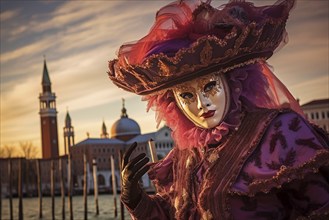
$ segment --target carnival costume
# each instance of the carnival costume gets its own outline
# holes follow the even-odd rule
[[[162,120],[172,129],[172,136],[175,142],[175,148],[165,158],[158,162],[150,165],[144,153],[130,160],[128,159],[136,144],[129,149],[122,162],[122,200],[134,219],[212,219],[217,220],[236,219],[240,220],[277,219],[294,219],[305,217],[316,219],[328,219],[329,205],[329,139],[326,133],[305,119],[298,104],[283,84],[275,77],[266,61],[279,48],[286,43],[285,25],[290,11],[295,4],[295,0],[282,0],[271,6],[256,7],[251,3],[240,0],[233,0],[217,9],[210,6],[210,1],[204,2],[192,0],[171,3],[158,11],[155,23],[147,36],[134,43],[123,45],[119,51],[118,58],[109,62],[109,77],[117,86],[140,95],[148,102],[148,108],[155,109],[158,123]],[[138,180],[150,167],[149,175],[157,190],[157,195],[148,195],[138,186]],[[217,108],[204,112],[200,118],[195,112],[199,109],[212,106],[200,106],[203,98],[215,103],[221,100]]]

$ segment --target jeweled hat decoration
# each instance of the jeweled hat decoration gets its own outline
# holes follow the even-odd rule
[[[192,1],[178,1],[161,8],[156,15],[156,20],[148,35],[133,44],[122,45],[119,50],[118,58],[109,62],[109,77],[117,86],[140,95],[145,95],[172,87],[177,84],[215,71],[224,73],[230,70],[259,61],[268,59],[284,40],[286,36],[285,25],[290,12],[296,0],[282,0],[271,6],[256,7],[251,3],[239,0],[231,0],[229,3],[217,9],[211,6],[210,2]]]

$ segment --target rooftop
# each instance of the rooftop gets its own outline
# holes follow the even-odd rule
[[[148,142],[151,139],[153,139],[154,141],[156,132],[151,132],[153,133],[142,134],[135,137],[128,141],[127,140],[127,144],[131,144],[135,142],[140,143],[144,142]]]
[[[316,100],[313,100],[309,102],[302,105],[301,107],[313,106],[318,105],[328,105],[329,107],[329,99],[320,99]]]
[[[84,140],[75,145],[75,147],[77,147],[81,145],[85,145],[102,144],[122,144],[126,143],[122,141],[117,139],[111,138],[88,138]]]

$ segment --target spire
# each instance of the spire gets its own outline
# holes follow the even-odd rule
[[[103,119],[102,129],[101,138],[108,138],[109,136],[107,132],[107,128]]]
[[[74,144],[74,129],[72,125],[71,118],[68,111],[68,107],[65,119],[65,127],[63,128],[64,140],[64,144],[65,156],[67,153],[70,154],[70,150],[71,148]]]
[[[103,120],[102,129],[102,133],[104,133],[102,134],[107,133],[107,129],[104,121]]]
[[[122,112],[121,117],[122,118],[128,118],[127,111],[125,107],[125,100],[126,99],[122,98],[122,107],[121,114]]]
[[[71,127],[71,118],[67,109],[66,119],[65,117],[65,123],[66,127]]]
[[[44,85],[51,85],[50,78],[48,72],[47,66],[46,64],[46,60],[44,56],[44,66],[43,70],[42,83]]]
[[[44,65],[42,79],[43,92],[51,92],[51,83],[47,67],[45,56],[44,57]]]

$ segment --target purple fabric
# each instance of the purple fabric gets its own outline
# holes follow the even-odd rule
[[[289,113],[278,116],[272,123],[272,126],[268,129],[265,135],[262,139],[261,146],[256,150],[243,167],[242,174],[234,186],[234,191],[244,192],[248,191],[249,184],[250,184],[255,180],[262,180],[271,178],[277,175],[280,170],[281,166],[292,167],[298,167],[308,162],[309,159],[315,157],[317,153],[325,144],[320,141],[311,130],[310,125],[305,123],[304,120],[294,113]]]
[[[258,147],[248,159],[241,170],[235,183],[232,188],[232,195],[230,199],[231,212],[234,219],[254,220],[263,219],[294,219],[298,216],[307,216],[318,212],[323,214],[329,211],[329,184],[318,170],[321,165],[321,161],[317,157],[322,152],[328,153],[328,147],[324,141],[307,122],[297,114],[293,113],[285,113],[280,115],[271,123],[263,137]],[[149,175],[155,182],[164,187],[154,196],[145,196],[135,210],[130,210],[132,215],[133,219],[170,219],[173,217],[175,198],[171,197],[176,193],[170,191],[173,181],[179,184],[179,179],[175,181],[172,177],[172,172],[185,172],[172,170],[173,161],[178,150],[174,149],[166,158],[155,165]],[[208,165],[207,161],[203,161],[196,167],[189,167],[189,169],[193,169],[198,177],[194,183],[195,192],[197,197],[200,186],[204,179],[203,175]],[[190,214],[188,219],[202,219],[198,212],[197,203],[187,212]],[[269,181],[269,184],[266,185],[267,189],[262,189],[262,184],[252,196],[251,191],[252,184],[263,181]],[[291,177],[281,179],[280,176],[292,169]],[[307,169],[307,164],[311,164],[310,169]],[[181,195],[185,193],[181,192],[177,193]],[[282,167],[288,168],[283,171]],[[215,206],[217,201],[213,200]],[[217,219],[215,215],[212,219]]]
[[[163,42],[162,42],[156,45],[147,53],[146,58],[154,54],[164,53],[165,54],[169,57],[174,57],[177,51],[180,49],[189,47],[191,43],[191,41],[187,39],[174,39]]]

